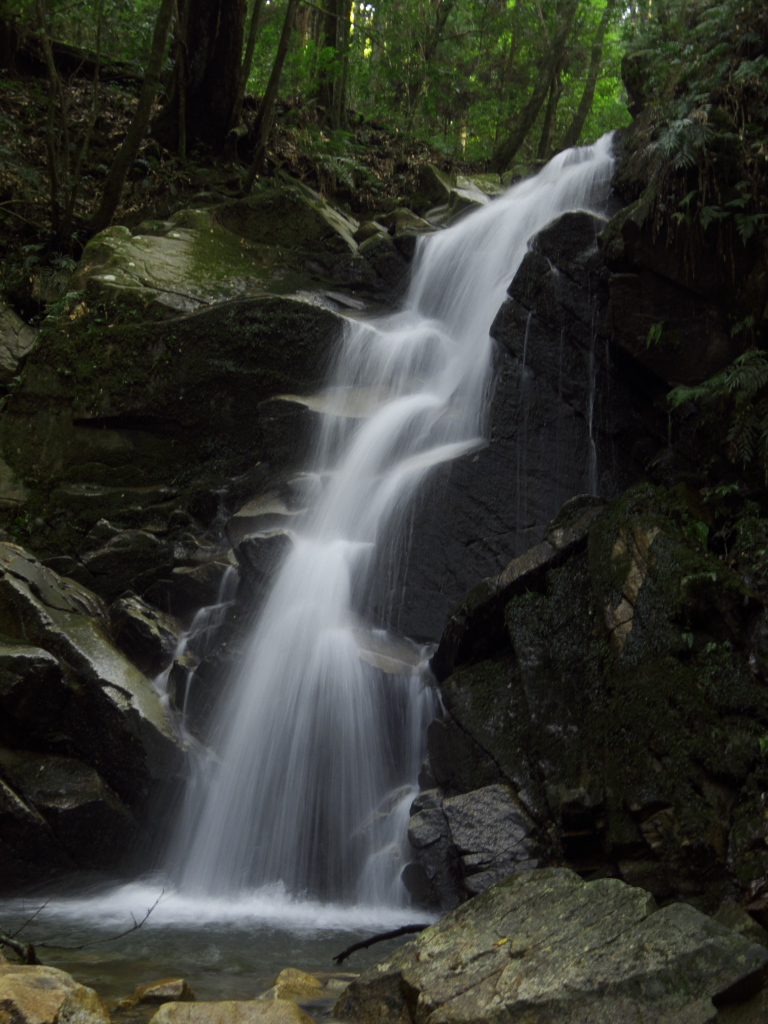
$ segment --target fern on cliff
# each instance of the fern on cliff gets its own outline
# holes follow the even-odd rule
[[[703,407],[704,415],[709,415],[710,420],[718,419],[725,428],[724,442],[729,459],[745,467],[756,466],[760,468],[768,480],[768,353],[761,350],[749,350],[736,358],[730,365],[701,384],[694,386],[679,386],[668,394],[668,404],[673,410],[692,400]]]
[[[735,244],[746,243],[764,229],[768,216],[768,6],[762,0],[669,0],[658,18],[649,7],[647,16],[632,23],[627,58],[641,111],[633,126],[635,159],[646,181],[653,184],[653,208],[655,228],[673,235],[684,225],[694,246],[702,242],[690,236],[690,228],[702,236],[714,224],[718,248],[725,254]]]

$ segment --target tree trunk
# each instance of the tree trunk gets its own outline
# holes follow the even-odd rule
[[[351,0],[326,0],[323,33],[324,48],[333,50],[333,64],[321,68],[318,85],[318,102],[324,112],[323,121],[329,128],[336,129],[342,127],[345,120],[344,99],[346,80],[346,67],[350,30]]]
[[[230,128],[236,127],[240,119],[243,104],[248,81],[250,76],[261,14],[265,0],[254,0],[250,21],[246,47],[240,71],[237,94],[237,100],[232,115]]]
[[[175,0],[162,0],[155,24],[152,46],[135,115],[127,134],[116,154],[106,180],[100,204],[89,225],[89,231],[94,234],[108,226],[120,201],[126,177],[148,128],[152,107],[158,87]]]
[[[417,112],[426,79],[429,73],[429,69],[444,35],[446,23],[455,5],[456,0],[437,0],[434,11],[434,20],[423,46],[422,51],[422,64],[417,76],[410,81],[407,88],[408,104],[408,114],[411,118]]]
[[[564,135],[560,145],[561,149],[571,148],[577,144],[594,99],[594,93],[602,62],[602,53],[605,38],[615,6],[617,0],[607,0],[605,7],[592,44],[589,68],[582,95],[579,105],[569,126]]]
[[[553,127],[555,122],[557,109],[562,89],[561,70],[558,66],[550,87],[548,100],[537,152],[537,160],[546,160],[548,156]]]
[[[562,61],[578,6],[579,0],[566,0],[559,13],[557,26],[550,48],[543,61],[539,75],[527,104],[518,116],[515,128],[496,147],[490,161],[490,170],[500,174],[507,169],[523,143],[534,124],[549,91],[558,67]]]
[[[254,128],[256,143],[255,155],[244,184],[245,195],[250,192],[256,176],[261,170],[266,152],[266,147],[273,116],[274,107],[278,94],[282,70],[288,50],[296,12],[299,4],[299,0],[289,0],[271,73],[263,99],[259,109]]]
[[[158,115],[152,127],[152,133],[164,146],[178,150],[181,87],[184,87],[184,122],[187,140],[193,140],[209,147],[216,153],[222,152],[238,101],[246,8],[246,0],[186,0],[182,17],[186,23],[184,65],[177,60],[168,103]]]

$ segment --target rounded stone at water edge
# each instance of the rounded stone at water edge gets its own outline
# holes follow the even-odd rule
[[[110,1024],[110,1017],[107,1009],[93,990],[78,983],[67,973],[52,967],[19,965],[0,960],[0,1021],[16,1024],[93,1024]]]
[[[296,1003],[281,999],[267,1000],[206,1002],[166,1002],[151,1019],[151,1024],[313,1024],[312,1018],[302,1010]]]
[[[135,989],[132,995],[118,1004],[117,1009],[125,1009],[140,1005],[163,1004],[169,1002],[190,1002],[196,1000],[196,996],[185,980],[181,978],[164,978],[140,986]]]

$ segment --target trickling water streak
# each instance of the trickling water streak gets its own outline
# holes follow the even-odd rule
[[[522,536],[525,528],[528,508],[528,459],[528,424],[531,398],[528,379],[527,356],[531,322],[533,317],[533,311],[529,311],[526,321],[519,381],[519,398],[521,410],[520,424],[516,439],[516,512],[515,525],[517,537]]]
[[[348,322],[325,403],[335,415],[327,416],[316,445],[314,468],[321,485],[315,508],[296,528],[294,545],[276,579],[212,739],[221,761],[203,787],[194,814],[178,828],[172,863],[186,857],[182,881],[188,890],[219,894],[280,881],[292,891],[373,902],[402,900],[400,881],[404,824],[425,726],[434,711],[434,697],[415,673],[385,674],[360,652],[360,633],[375,634],[364,622],[381,622],[382,579],[398,577],[381,569],[381,551],[395,562],[405,551],[410,500],[433,468],[484,443],[492,378],[490,324],[524,255],[528,239],[562,211],[599,204],[611,173],[610,144],[607,138],[591,148],[562,153],[540,173],[450,229],[427,238],[419,247],[403,311],[373,322]],[[359,416],[360,401],[369,402],[369,417]]]

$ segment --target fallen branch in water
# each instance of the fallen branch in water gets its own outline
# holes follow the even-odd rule
[[[133,924],[123,932],[101,939],[97,939],[75,946],[64,946],[48,941],[38,943],[38,948],[53,948],[68,951],[78,951],[94,945],[118,940],[140,929],[146,922],[165,895],[165,890],[162,890],[160,894],[155,901],[147,910],[142,918],[138,920],[131,914]]]
[[[51,948],[72,952],[79,951],[94,945],[118,940],[140,929],[146,922],[165,895],[165,889],[160,894],[141,919],[137,920],[132,914],[132,925],[120,933],[100,939],[95,939],[79,945],[61,945],[51,941],[42,941],[37,943],[37,948]],[[51,901],[46,901],[11,935],[0,930],[0,947],[5,946],[13,951],[25,965],[43,965],[37,957],[35,944],[26,944],[18,940],[16,936],[34,920],[47,905]]]
[[[42,965],[36,954],[34,945],[20,942],[11,936],[0,931],[0,946],[5,946],[13,950],[25,965]]]
[[[365,940],[355,943],[337,955],[333,957],[335,963],[340,964],[356,951],[367,948],[377,943],[391,939],[395,939],[404,935],[419,933],[429,927],[429,924],[415,924],[413,925],[406,925],[394,930],[377,934]]]

